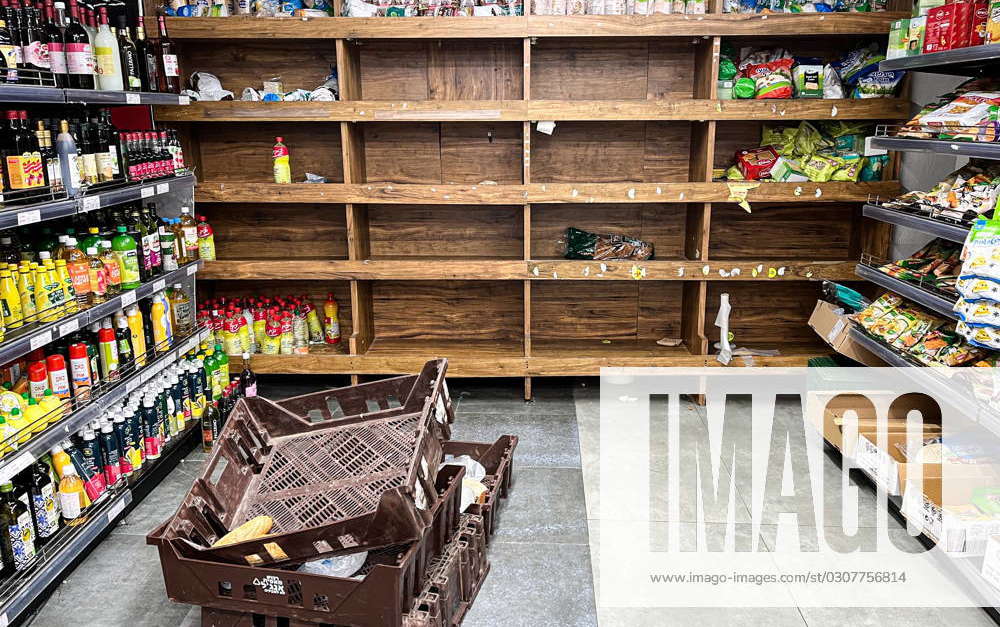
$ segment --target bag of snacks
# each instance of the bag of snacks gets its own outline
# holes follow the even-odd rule
[[[756,88],[754,99],[784,99],[793,97],[791,69],[794,61],[788,57],[771,62],[746,66],[744,73],[753,80]]]
[[[737,166],[745,180],[758,180],[770,177],[770,171],[778,157],[778,153],[773,146],[763,146],[758,148],[747,149],[741,150],[736,153],[736,158]]]
[[[862,158],[860,154],[843,155],[837,158],[841,163],[841,167],[832,174],[831,180],[836,181],[842,181],[857,182],[860,176],[862,165]]]
[[[815,154],[802,161],[802,171],[812,182],[827,182],[831,180],[833,173],[842,167],[839,159],[818,154]]]
[[[634,238],[616,234],[597,234],[570,227],[567,230],[567,243],[565,258],[570,259],[605,260],[649,260],[653,255],[653,244]]]
[[[894,309],[902,303],[902,298],[894,293],[886,293],[881,296],[870,304],[864,309],[853,316],[853,319],[857,322],[864,328],[870,330],[882,316]]]

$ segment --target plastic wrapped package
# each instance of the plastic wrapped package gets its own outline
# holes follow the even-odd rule
[[[597,234],[570,227],[567,231],[565,259],[615,260],[647,260],[653,257],[653,244],[634,238],[616,234]]]

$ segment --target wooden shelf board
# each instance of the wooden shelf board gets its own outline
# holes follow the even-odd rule
[[[309,355],[254,355],[251,360],[254,371],[260,374],[400,374],[418,371],[428,359],[446,356],[449,360],[449,376],[457,377],[589,376],[599,376],[601,367],[638,367],[647,366],[722,367],[713,355],[691,355],[685,347],[662,347],[655,344],[655,340],[617,340],[605,345],[598,340],[532,340],[532,356],[524,357],[520,342],[457,338],[450,340],[376,339],[364,355],[348,355],[341,348],[318,345],[311,346]],[[809,358],[829,354],[829,349],[791,345],[779,348],[783,354],[777,357],[754,357],[751,365],[782,367],[805,366]],[[242,358],[233,354],[230,359],[230,369],[242,369]],[[732,368],[750,365],[738,356],[731,363]]]
[[[225,260],[206,262],[201,279],[247,280],[532,280],[536,281],[571,280],[747,281],[854,280],[856,262],[840,260],[731,260],[719,261],[657,260],[638,262],[629,261],[525,260],[493,259],[487,260],[453,259],[428,257],[403,260],[356,260],[352,261],[310,260]]]
[[[465,185],[369,183],[359,184],[261,183],[249,181],[215,182],[204,181],[197,183],[195,202],[212,202],[378,204],[461,204],[512,205],[531,203],[617,203],[730,202],[730,186],[725,182],[623,183],[535,183],[524,185]],[[864,202],[874,196],[893,197],[901,191],[898,181],[861,183],[839,182],[817,183],[762,183],[745,194],[748,202]]]
[[[240,101],[200,102],[184,106],[156,107],[155,116],[159,121],[182,122],[228,122],[271,121],[287,123],[305,122],[424,121],[524,121],[543,120],[566,121],[657,120],[774,120],[831,119],[880,120],[908,118],[909,102],[902,99],[875,98],[867,99],[712,100],[706,99],[622,100],[515,100],[493,101],[437,100],[409,101],[266,102],[244,102]]]
[[[673,37],[738,35],[753,36],[840,34],[858,35],[887,34],[893,21],[908,16],[909,12],[881,12],[875,13],[749,14],[664,15],[642,16],[539,16],[456,18],[417,17],[413,18],[266,18],[244,17],[212,18],[166,18],[169,33],[173,39],[406,39],[433,39],[559,37]]]

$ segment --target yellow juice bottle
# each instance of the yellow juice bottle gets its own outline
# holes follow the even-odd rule
[[[54,262],[59,280],[59,286],[61,289],[61,298],[63,306],[63,315],[75,313],[79,311],[79,307],[76,298],[72,279],[68,271],[67,262],[61,259]]]
[[[37,311],[36,318],[38,322],[50,322],[56,320],[58,316],[54,313],[55,305],[51,299],[51,292],[49,288],[49,278],[47,270],[43,266],[39,266],[34,272],[34,291],[36,311]]]
[[[63,316],[65,312],[65,304],[63,301],[63,292],[61,279],[58,274],[55,264],[50,258],[43,261],[43,266],[47,276],[46,288],[51,305],[53,316],[52,320],[55,320]]]
[[[18,291],[20,299],[24,323],[34,323],[36,320],[36,312],[34,292],[34,285],[33,274],[28,264],[22,264],[18,269]]]
[[[126,310],[127,322],[131,333],[134,355],[137,364],[141,367],[145,366],[146,360],[146,354],[145,335],[142,316],[140,310],[136,305],[132,305]]]
[[[4,417],[0,415],[0,458],[12,452],[17,449],[16,436],[16,431],[9,425]]]
[[[4,326],[8,329],[13,329],[22,326],[23,322],[23,317],[20,298],[16,284],[9,270],[0,271],[0,308],[2,308]]]
[[[51,389],[46,389],[41,401],[39,404],[42,410],[42,415],[46,416],[47,423],[52,424],[62,419],[64,410],[62,404],[62,399],[55,395]],[[46,426],[42,426],[38,431],[42,430]]]
[[[17,435],[17,442],[22,443],[27,442],[31,436],[30,424],[25,416],[19,409],[15,408],[11,412],[8,422],[10,426]],[[29,406],[27,411],[31,409],[31,404],[34,399],[29,402]]]

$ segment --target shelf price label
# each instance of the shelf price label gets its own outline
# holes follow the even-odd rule
[[[121,299],[121,305],[123,308],[133,304],[136,302],[136,291],[132,290],[122,294]]]
[[[189,96],[185,95],[181,95],[178,99],[180,105],[189,105],[191,101]]]
[[[39,222],[41,219],[40,209],[35,209],[33,210],[23,211],[17,214],[17,220],[18,226],[22,226]]]
[[[29,342],[31,350],[35,350],[52,342],[52,331],[50,329],[31,338],[30,342]]]
[[[82,211],[87,212],[95,210],[101,208],[101,201],[99,196],[88,196],[83,198],[82,207]]]
[[[141,98],[138,93],[134,93],[126,92],[125,99],[127,104],[141,104]]]
[[[169,192],[169,183],[161,183],[156,185],[156,194],[160,195],[161,194],[165,194]]]
[[[195,263],[191,265],[186,269],[187,276],[191,276],[195,274],[197,271],[199,266],[198,263]]]
[[[32,464],[34,460],[34,455],[29,451],[25,451],[16,457],[8,464],[0,470],[0,482],[7,482]]]
[[[142,188],[141,189],[140,193],[142,198],[147,198],[152,197],[155,193],[155,186],[147,186]]]
[[[121,514],[124,509],[126,505],[126,499],[123,497],[118,500],[111,508],[107,513],[107,519],[110,524]]]
[[[153,283],[153,291],[156,292],[164,289],[166,284],[164,279],[159,279]]]
[[[126,383],[126,394],[130,394],[138,388],[142,382],[140,376],[135,378],[129,379]]]
[[[62,337],[74,332],[79,329],[79,322],[77,319],[73,319],[64,323],[59,326],[59,336]]]

